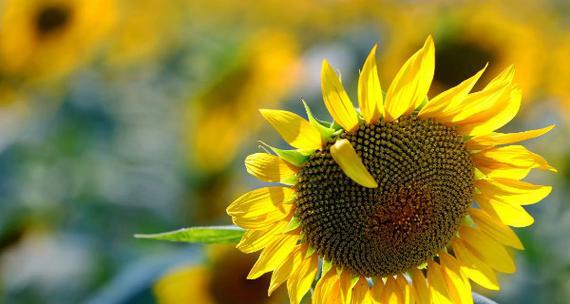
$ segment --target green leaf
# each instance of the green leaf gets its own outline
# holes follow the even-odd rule
[[[304,106],[310,124],[312,125],[319,131],[324,142],[327,142],[332,136],[335,131],[334,129],[327,127],[322,124],[313,116],[312,112],[309,107],[305,101],[306,100],[301,100]]]
[[[146,239],[163,240],[176,242],[199,243],[209,244],[218,243],[238,243],[245,231],[241,228],[234,226],[208,226],[206,227],[193,227],[180,229],[175,231],[152,234],[135,234],[136,238]]]
[[[266,147],[272,151],[282,159],[288,162],[297,167],[301,167],[310,157],[310,156],[314,151],[293,150],[289,150],[279,149],[271,146],[262,141],[258,141],[265,147]]]

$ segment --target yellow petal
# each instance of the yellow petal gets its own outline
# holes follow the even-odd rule
[[[515,227],[526,227],[533,224],[534,220],[521,206],[511,203],[496,199],[494,199],[482,194],[474,194],[474,198],[479,206],[491,215],[499,219],[504,224]]]
[[[240,241],[237,245],[236,248],[245,253],[250,253],[258,251],[264,248],[269,245],[276,235],[284,231],[288,224],[288,221],[280,221],[273,224],[266,229],[256,230],[249,230],[245,232]]]
[[[441,269],[443,274],[446,282],[449,293],[450,298],[456,303],[465,303],[472,304],[473,302],[471,291],[471,286],[460,271],[460,267],[458,262],[452,257],[448,254],[444,252],[439,253]]]
[[[291,201],[293,197],[294,192],[291,188],[277,187],[267,187],[254,190],[247,193],[238,198],[227,208],[226,212],[232,217],[232,221],[237,225],[243,228],[250,229],[267,229],[274,224],[279,221],[285,220],[291,216],[293,209],[293,204],[284,203]]]
[[[262,188],[256,189],[246,193],[239,197],[227,207],[226,211],[230,216],[245,215],[249,217],[255,217],[271,211],[278,210],[282,211],[284,214],[286,211],[285,207],[289,204],[284,204],[291,200],[294,196],[295,191],[288,187],[266,187]]]
[[[353,131],[358,127],[359,123],[357,114],[351,101],[341,83],[339,78],[327,61],[324,59],[322,67],[321,84],[324,102],[326,107],[333,119],[347,131]]]
[[[523,146],[519,145],[512,145],[508,146],[491,148],[472,154],[473,163],[478,167],[484,167],[493,169],[498,168],[515,169],[520,168],[531,169],[536,168],[544,170],[550,170],[555,172],[556,170],[549,165],[541,156],[530,151]]]
[[[299,235],[295,234],[285,234],[275,238],[275,241],[265,248],[262,251],[257,261],[252,268],[247,278],[250,279],[255,279],[266,273],[274,270],[283,263],[293,250],[296,244],[299,239]]]
[[[392,121],[405,114],[409,114],[426,99],[433,78],[435,67],[435,53],[433,40],[431,36],[426,39],[424,46],[417,52],[409,58],[396,75],[387,92],[385,103],[385,121]]]
[[[373,285],[370,291],[371,298],[373,303],[377,304],[382,303],[382,299],[384,287],[384,282],[380,278],[376,280],[375,280]]]
[[[385,285],[382,291],[382,301],[379,303],[394,304],[403,304],[405,299],[402,291],[397,284],[395,279],[392,277],[388,277],[386,281]]]
[[[350,303],[352,300],[352,290],[354,286],[357,282],[357,278],[353,278],[353,276],[351,272],[347,270],[342,270],[342,271],[339,276],[339,281],[342,300],[343,303]]]
[[[485,88],[486,89],[490,89],[502,86],[505,84],[511,84],[514,79],[515,71],[514,67],[515,66],[511,65],[504,70],[491,81],[488,84]]]
[[[245,161],[245,165],[248,173],[263,181],[270,182],[280,182],[288,184],[290,181],[294,180],[298,169],[292,165],[282,160],[280,157],[265,153],[256,153],[246,157]]]
[[[447,303],[452,304],[453,302],[449,295],[446,282],[443,275],[440,265],[433,261],[429,261],[427,270],[428,277],[428,281],[432,298],[432,303]]]
[[[314,150],[321,148],[322,144],[321,136],[318,130],[315,128],[307,121],[298,115],[287,111],[279,110],[260,109],[260,112],[264,118],[268,121],[287,143],[294,147],[299,149]]]
[[[412,288],[404,275],[403,274],[401,275],[397,275],[396,280],[398,287],[403,295],[403,303],[407,304],[414,303],[415,303],[416,299],[415,291]]]
[[[451,243],[456,257],[460,264],[460,270],[473,281],[483,287],[492,290],[499,290],[499,284],[493,270],[468,250],[463,240],[457,238]]]
[[[540,129],[531,130],[522,132],[512,133],[492,133],[487,135],[477,136],[472,138],[466,142],[466,146],[468,150],[482,150],[494,147],[494,146],[514,143],[531,139],[541,136],[547,133],[555,127],[555,125],[550,125]]]
[[[374,178],[368,171],[362,162],[361,158],[357,154],[352,145],[347,139],[339,139],[330,149],[331,155],[335,161],[347,176],[357,183],[368,188],[377,188],[378,186]]]
[[[464,100],[468,95],[487,67],[487,65],[475,75],[456,86],[441,93],[432,99],[422,108],[418,114],[419,117],[424,118],[436,118],[444,114],[444,112],[453,113],[458,113]]]
[[[357,282],[353,289],[352,296],[351,304],[373,304],[370,292],[370,288],[368,283],[366,279],[364,277],[360,277]]]
[[[475,181],[476,187],[485,195],[491,198],[514,204],[523,205],[527,205],[537,203],[550,194],[552,187],[550,186],[537,185],[522,181],[503,178],[493,178],[495,179],[479,180]]]
[[[470,208],[469,213],[475,223],[480,229],[480,230],[493,238],[503,244],[512,247],[516,249],[523,250],[524,248],[521,242],[515,233],[510,228],[491,216],[486,212],[480,209]]]
[[[287,283],[287,288],[290,300],[290,302],[296,304],[300,303],[306,293],[309,291],[317,273],[318,267],[318,255],[312,255],[312,256],[299,260],[297,264],[294,265],[293,271],[293,275],[289,279]]]
[[[268,296],[271,296],[271,294],[294,274],[294,265],[298,265],[303,258],[303,249],[306,247],[302,245],[297,245],[294,249],[292,253],[285,259],[285,261],[274,270],[271,276],[269,289],[268,290]]]
[[[471,136],[475,136],[489,133],[502,127],[511,121],[517,114],[520,108],[522,97],[521,89],[514,87],[509,92],[505,92],[503,96],[491,107],[485,113],[481,112],[473,118],[465,120],[457,129],[459,133]]]
[[[414,268],[412,271],[412,278],[413,286],[415,290],[415,295],[416,293],[418,303],[430,303],[431,299],[431,295],[426,279],[423,274],[421,270]]]
[[[342,304],[340,290],[339,278],[336,271],[329,271],[317,282],[313,296],[313,303],[318,304]]]
[[[383,95],[378,74],[375,56],[377,46],[375,45],[372,49],[365,62],[361,73],[360,74],[358,84],[358,99],[360,110],[367,123],[376,122],[383,114],[384,107],[383,104]]]
[[[498,271],[506,273],[511,273],[515,272],[516,268],[511,256],[502,245],[486,235],[478,231],[474,228],[464,226],[460,228],[459,235],[465,242],[467,248],[479,258],[490,266]]]

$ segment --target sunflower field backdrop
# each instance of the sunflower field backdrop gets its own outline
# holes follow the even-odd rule
[[[498,303],[569,303],[570,297],[570,2],[563,0],[482,1],[410,0],[207,0],[0,0],[0,303],[175,303],[391,303],[466,302],[460,285]],[[392,134],[411,145],[439,145],[435,153],[450,153],[449,163],[435,161],[426,176],[445,185],[438,194],[417,183],[385,199],[389,204],[418,196],[429,205],[432,197],[443,194],[452,206],[462,197],[461,210],[453,212],[454,229],[430,225],[430,243],[420,257],[390,252],[391,244],[399,244],[400,228],[378,219],[388,230],[374,232],[388,242],[378,255],[354,257],[368,248],[365,242],[350,240],[351,249],[327,246],[334,243],[335,235],[320,234],[319,210],[338,212],[312,198],[326,183],[343,180],[342,193],[357,193],[357,202],[381,190],[389,192],[388,182],[380,178],[385,167],[401,178],[415,174],[402,164],[406,151],[364,155],[376,147],[357,130]],[[285,198],[290,188],[276,188],[281,182],[298,192],[296,204],[279,204],[280,210],[244,208],[243,193],[267,186],[267,181]],[[133,235],[207,226],[223,226],[224,235],[215,242],[202,231],[203,240],[214,244],[194,244],[137,238]],[[482,176],[506,182],[542,192],[533,196],[508,196],[517,203],[480,203],[494,185]],[[494,123],[500,133],[531,131],[513,136],[481,132],[483,121],[509,116],[510,123]],[[487,147],[524,140],[500,151],[503,163],[488,162],[494,157]],[[498,100],[491,110],[482,110],[493,95],[510,96],[503,112]],[[412,95],[401,93],[397,79],[417,84]],[[488,263],[471,271],[462,268],[469,258]],[[414,213],[400,205],[396,211],[384,210],[388,217]],[[463,141],[477,170],[472,178],[470,161],[464,159]],[[283,109],[302,116],[302,120],[289,114],[258,109]],[[278,229],[288,236],[268,245]],[[401,137],[416,129],[428,136]],[[243,231],[227,226],[235,224],[248,230],[237,249]],[[440,121],[426,128],[421,123],[423,118]],[[445,186],[458,184],[456,189],[445,196]],[[256,265],[259,253],[243,254],[267,247]],[[396,257],[399,262],[413,268],[387,263]],[[390,140],[376,151],[390,150]],[[298,271],[285,273],[289,262]],[[459,98],[467,98],[471,104],[458,104]],[[429,274],[441,267],[440,278]],[[322,169],[328,174],[311,180]],[[494,246],[474,249],[474,243]],[[415,219],[432,220],[421,214]],[[305,151],[326,151],[315,155]]]

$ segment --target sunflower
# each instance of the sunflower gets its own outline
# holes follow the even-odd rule
[[[243,304],[265,304],[282,303],[285,296],[282,292],[269,297],[266,296],[265,286],[269,281],[269,277],[265,277],[261,280],[249,281],[244,277],[255,262],[255,258],[241,254],[232,246],[224,245],[208,246],[208,263],[201,265],[187,265],[179,266],[169,271],[155,283],[153,290],[158,303],[165,304],[193,303],[208,304],[224,303]]]
[[[246,157],[245,164],[248,172],[262,181],[284,184],[256,189],[241,196],[228,206],[227,211],[234,223],[247,230],[237,247],[244,253],[262,252],[247,278],[254,279],[272,271],[268,294],[286,282],[291,303],[299,303],[316,281],[312,298],[315,303],[472,303],[470,280],[487,289],[499,290],[496,272],[511,273],[516,269],[509,248],[522,250],[523,246],[509,226],[522,227],[531,225],[534,219],[521,206],[538,202],[551,192],[551,188],[522,181],[533,168],[555,171],[543,158],[522,146],[509,144],[541,136],[554,126],[517,133],[495,133],[517,114],[521,101],[521,90],[513,83],[514,69],[509,66],[479,91],[471,92],[486,67],[468,79],[432,98],[427,98],[435,68],[435,51],[432,38],[428,37],[423,47],[409,58],[396,75],[386,93],[382,91],[377,70],[374,47],[365,61],[358,82],[358,111],[354,108],[338,76],[325,59],[322,68],[322,89],[324,102],[335,123],[315,119],[307,106],[308,121],[289,111],[262,109],[261,114],[295,150],[285,150],[267,146],[273,153],[256,153]]]
[[[110,30],[115,20],[115,2],[111,0],[8,0],[3,2],[0,17],[0,73],[19,79],[23,78],[36,80],[55,79],[65,75],[91,55],[98,44]]]
[[[513,11],[512,6],[494,1],[478,2],[459,2],[447,5],[425,2],[415,7],[405,7],[405,11],[415,11],[395,25],[390,33],[388,47],[383,57],[387,66],[381,77],[386,80],[398,70],[403,54],[416,48],[416,44],[420,37],[425,37],[426,33],[437,32],[439,51],[436,55],[438,60],[444,60],[450,64],[436,69],[431,93],[438,93],[447,87],[453,86],[476,72],[478,68],[488,62],[495,62],[489,69],[489,75],[496,74],[512,63],[517,67],[516,81],[526,96],[534,97],[539,91],[546,66],[545,61],[536,59],[548,56],[547,37],[548,20],[552,19],[545,9],[534,10],[528,1],[517,2],[517,10]],[[491,80],[484,74],[481,79],[485,82]]]
[[[233,159],[240,146],[242,140],[245,136],[254,132],[259,128],[261,122],[253,115],[251,110],[263,106],[269,106],[285,96],[290,89],[295,85],[298,63],[298,53],[296,41],[288,34],[278,31],[267,31],[255,34],[248,38],[247,47],[237,51],[233,58],[228,63],[229,68],[218,75],[208,83],[204,87],[198,94],[189,101],[186,116],[186,123],[195,125],[195,128],[185,128],[188,132],[185,137],[190,162],[206,172],[218,172],[227,166]],[[217,144],[212,146],[211,141],[213,137],[217,138]]]
[[[120,14],[119,20],[110,40],[110,47],[107,53],[107,59],[108,63],[115,67],[127,67],[150,59],[154,57],[159,57],[170,50],[180,42],[184,21],[187,16],[187,9],[184,1],[169,1],[169,5],[165,5],[163,1],[157,0],[130,0],[121,2],[119,6]]]

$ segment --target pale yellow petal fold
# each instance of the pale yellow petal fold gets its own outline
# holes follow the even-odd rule
[[[227,207],[226,211],[230,216],[245,215],[252,217],[262,215],[270,211],[277,210],[286,211],[285,207],[287,206],[286,202],[292,200],[294,196],[294,190],[288,187],[279,187],[264,187],[247,192],[239,197]]]
[[[461,105],[483,73],[487,67],[487,65],[476,74],[458,85],[443,92],[433,98],[419,111],[418,116],[425,119],[430,118],[436,118],[442,115],[450,115],[446,112],[456,113],[459,112]]]
[[[460,228],[459,235],[465,242],[467,248],[479,258],[490,266],[498,271],[505,273],[513,273],[516,269],[513,259],[503,246],[490,237],[474,228],[464,226]]]
[[[432,299],[432,303],[452,304],[453,302],[449,295],[446,282],[440,265],[433,261],[429,261],[427,270],[430,292]]]
[[[358,86],[358,99],[360,110],[364,118],[367,123],[376,122],[380,117],[384,115],[383,95],[378,74],[375,56],[377,46],[375,45],[372,49],[365,62],[359,77]]]
[[[417,299],[417,303],[431,303],[431,296],[427,281],[421,270],[414,268],[412,271],[412,279],[413,285]]]
[[[237,225],[243,228],[250,229],[267,229],[276,222],[290,218],[293,210],[293,204],[286,203],[294,199],[294,191],[286,187],[265,187],[248,192],[238,198],[227,208],[226,212],[232,217],[232,221]]]
[[[236,248],[245,253],[252,253],[260,250],[264,248],[269,245],[276,235],[284,231],[288,224],[288,221],[280,221],[273,224],[266,229],[256,230],[249,230],[245,232],[240,241],[237,245]]]
[[[255,279],[266,273],[274,270],[284,262],[293,250],[299,239],[299,235],[295,234],[285,234],[274,238],[276,240],[263,249],[256,263],[255,263],[247,277],[249,279]]]
[[[289,163],[282,160],[280,157],[265,153],[256,153],[246,157],[245,164],[247,172],[259,179],[268,182],[281,182],[287,184],[291,184],[291,181],[294,181],[298,169]]]
[[[296,148],[300,149],[313,150],[321,148],[322,144],[321,133],[307,121],[298,115],[288,111],[280,110],[260,109],[260,112],[264,118],[268,121],[287,143]]]
[[[296,304],[300,303],[304,296],[309,290],[314,280],[318,270],[318,256],[314,254],[308,257],[304,257],[296,262],[293,267],[292,276],[288,279],[287,284],[287,288],[289,296],[290,302]],[[304,252],[306,253],[306,249]]]
[[[492,290],[499,290],[499,284],[493,269],[482,261],[467,249],[464,241],[457,238],[452,242],[452,246],[455,255],[460,264],[460,270],[473,281],[483,287]]]
[[[386,95],[385,104],[385,121],[392,121],[403,115],[411,113],[417,107],[426,99],[433,78],[435,67],[435,53],[433,40],[431,36],[426,39],[424,46],[417,52],[409,58],[396,75],[390,86]]]
[[[531,130],[522,132],[512,133],[493,133],[481,136],[477,136],[472,138],[466,142],[466,148],[471,151],[478,150],[482,150],[494,147],[498,145],[503,145],[515,143],[539,137],[547,133],[555,127],[555,125],[550,125],[540,129]]]
[[[485,195],[493,199],[499,200],[510,203],[520,205],[527,205],[539,202],[551,193],[552,188],[551,186],[537,185],[523,181],[504,178],[494,178],[492,179],[483,179],[475,181],[475,186]]]
[[[340,80],[338,76],[328,62],[324,60],[322,65],[321,84],[322,92],[325,105],[333,119],[337,123],[347,131],[353,131],[358,127],[359,123],[357,113]]]
[[[511,229],[511,228],[505,225],[498,220],[491,216],[486,212],[480,209],[472,208],[469,210],[469,214],[473,220],[475,224],[479,227],[481,231],[485,233],[501,243],[516,249],[523,250],[524,248],[521,242],[515,233]]]
[[[497,218],[506,225],[517,227],[526,227],[532,225],[534,221],[533,217],[526,212],[522,206],[497,199],[494,199],[482,194],[474,194],[474,198],[478,205],[488,213]]]
[[[446,282],[450,298],[452,299],[454,303],[462,303],[472,304],[473,302],[471,291],[471,286],[463,274],[461,273],[459,263],[455,259],[445,252],[441,252],[439,255],[440,259],[440,264],[443,275]]]
[[[350,142],[346,139],[339,139],[330,149],[331,155],[335,161],[347,176],[357,183],[368,188],[376,188],[379,186],[372,175],[369,172],[358,155]]]

